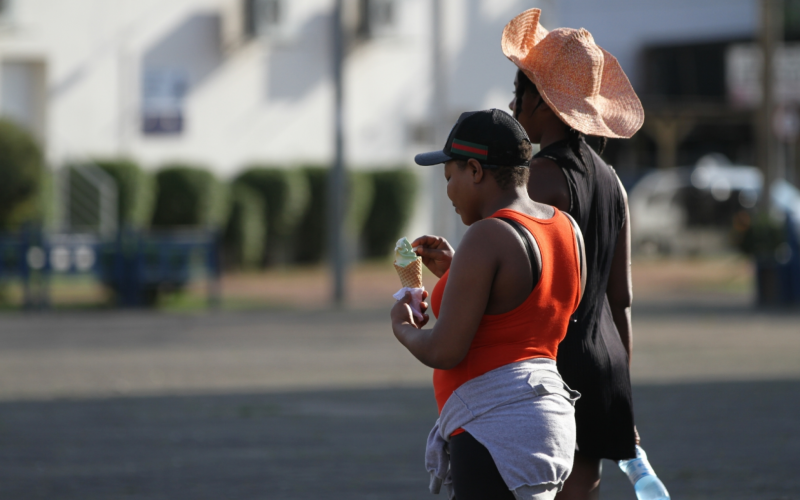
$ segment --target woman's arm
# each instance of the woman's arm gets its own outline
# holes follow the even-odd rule
[[[632,293],[630,233],[630,214],[628,206],[627,195],[620,181],[620,188],[623,198],[625,209],[625,220],[622,228],[618,236],[610,271],[606,294],[608,299],[613,319],[628,356],[629,366],[632,358],[632,336],[631,315]]]
[[[438,319],[433,329],[420,330],[414,321],[406,300],[397,301],[391,313],[393,331],[398,340],[422,363],[435,369],[451,369],[460,363],[466,355],[486,308],[499,262],[499,252],[495,245],[486,243],[498,240],[498,232],[504,230],[499,224],[494,224],[490,221],[480,221],[471,226],[460,243],[458,252],[453,257],[448,280],[444,293]]]
[[[572,225],[576,244],[576,251],[579,257],[580,289],[580,294],[579,303],[582,299],[585,291],[587,276],[587,271],[585,251],[585,245],[582,233],[576,221],[566,212],[562,212],[567,218]]]
[[[557,208],[563,212],[570,211],[570,197],[569,188],[564,174],[559,166],[552,160],[545,158],[535,158],[530,165],[530,175],[528,183],[528,191],[530,198],[538,202],[548,204]]]

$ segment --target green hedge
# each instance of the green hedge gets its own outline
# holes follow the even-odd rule
[[[118,222],[120,227],[147,228],[152,220],[156,199],[156,184],[153,176],[143,171],[137,163],[130,159],[124,158],[107,158],[94,160],[94,164],[106,172],[115,180],[118,190]]]
[[[326,216],[327,210],[327,178],[329,169],[322,167],[306,167],[301,170],[307,179],[310,193],[308,206],[297,229],[294,247],[294,257],[296,262],[308,264],[320,262],[323,258],[326,250],[327,220]]]
[[[735,224],[732,233],[732,240],[741,252],[747,255],[755,257],[761,262],[774,260],[775,253],[779,246],[786,241],[785,222],[776,219],[767,213],[748,214],[743,212],[738,217],[738,224]]]
[[[267,225],[265,200],[258,192],[241,183],[234,183],[231,187],[231,210],[225,230],[223,242],[223,254],[226,267],[247,268],[255,267],[261,264],[264,252]]]
[[[157,196],[151,224],[157,227],[182,226],[191,226],[222,227],[228,216],[228,204],[227,187],[221,183],[207,170],[194,166],[178,164],[164,166],[156,175]]]
[[[244,184],[259,192],[265,201],[265,216],[267,223],[266,240],[270,244],[265,246],[265,252],[264,263],[269,265],[288,261],[295,231],[300,223],[309,203],[310,195],[309,181],[302,171],[297,169],[290,170],[257,165],[252,165],[239,175],[235,182]]]
[[[41,222],[43,217],[42,182],[46,174],[42,152],[34,137],[22,127],[7,119],[0,119],[0,230],[14,229],[27,222]]]
[[[346,229],[357,241],[362,235],[369,215],[375,201],[375,186],[372,173],[366,172],[354,172],[349,175],[349,181],[347,197]]]
[[[300,170],[306,175],[309,183],[311,196],[308,207],[298,228],[294,247],[295,251],[295,260],[300,263],[318,263],[323,259],[327,248],[328,206],[328,178],[330,170],[324,167],[306,167]],[[358,241],[361,234],[373,200],[374,189],[371,175],[363,172],[353,172],[348,175],[348,181],[346,199],[345,229],[349,235],[348,241]]]
[[[52,170],[45,168],[41,178],[39,202],[39,210],[41,214],[41,221],[44,228],[48,230],[53,230],[57,229],[59,222],[60,208],[57,202],[58,195],[57,190],[56,174]]]
[[[365,224],[363,236],[365,256],[370,257],[384,257],[391,253],[397,241],[401,236],[412,214],[418,185],[416,176],[410,169],[401,169],[373,172],[372,177],[374,192],[374,199]]]

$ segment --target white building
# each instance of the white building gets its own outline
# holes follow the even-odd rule
[[[71,158],[130,155],[150,169],[173,159],[205,164],[223,178],[230,177],[251,161],[278,165],[329,164],[333,156],[332,0],[0,0],[0,112],[29,126],[43,143],[50,163],[55,168]],[[437,136],[463,111],[493,107],[507,109],[515,70],[499,49],[503,26],[516,14],[530,7],[542,7],[544,26],[587,27],[600,45],[615,53],[636,86],[638,50],[647,43],[735,34],[753,35],[757,21],[757,0],[459,0],[441,0],[441,24],[434,27],[433,0],[345,0],[349,25],[355,34],[345,64],[346,162],[351,169],[413,164],[413,154],[434,146],[436,110],[444,110]],[[435,229],[453,234],[452,222],[432,229],[432,192],[444,189],[439,169],[418,169],[428,188],[409,234]],[[434,102],[433,33],[441,33],[445,102]],[[449,213],[449,202],[440,208]]]
[[[745,39],[757,35],[760,19],[759,0],[558,0],[556,24],[573,27],[584,27],[592,33],[597,43],[616,57],[636,89],[642,81],[638,58],[644,46],[711,41],[740,38]]]

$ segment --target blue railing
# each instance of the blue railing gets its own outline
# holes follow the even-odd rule
[[[780,257],[783,262],[779,263],[779,267],[781,280],[781,290],[784,302],[792,304],[800,304],[800,239],[798,236],[798,226],[791,216],[787,214],[785,225],[785,249],[781,250],[786,254]]]
[[[800,238],[798,234],[798,224],[790,214],[786,214],[784,226],[784,242],[775,250],[776,254],[756,259],[756,269],[757,287],[759,302],[763,305],[800,305]]]
[[[143,306],[151,304],[159,291],[180,289],[196,279],[205,279],[208,285],[208,300],[210,306],[218,305],[220,297],[220,273],[219,237],[217,231],[189,230],[146,232],[129,230],[119,231],[114,239],[102,239],[94,235],[48,233],[27,228],[17,233],[0,235],[0,280],[19,280],[23,285],[25,307],[44,307],[48,305],[50,278],[60,275],[90,275],[113,290],[118,306]]]
[[[16,234],[0,236],[0,281],[6,281],[16,279],[20,280],[23,286],[25,306],[29,306],[35,303],[46,301],[46,296],[37,290],[33,290],[32,286],[36,284],[32,281],[33,270],[37,267],[43,268],[46,264],[45,252],[38,246],[39,241],[36,232],[25,229]]]

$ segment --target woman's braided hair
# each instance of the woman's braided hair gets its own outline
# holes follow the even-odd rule
[[[517,76],[517,86],[515,90],[515,105],[514,116],[519,117],[522,111],[522,105],[523,97],[526,91],[532,92],[535,95],[539,95],[539,91],[535,85],[522,70],[518,69]],[[585,163],[580,146],[581,141],[585,139],[584,134],[570,127],[568,129],[568,143],[575,154]],[[607,144],[607,138],[600,136],[599,141],[598,154],[602,154]]]

